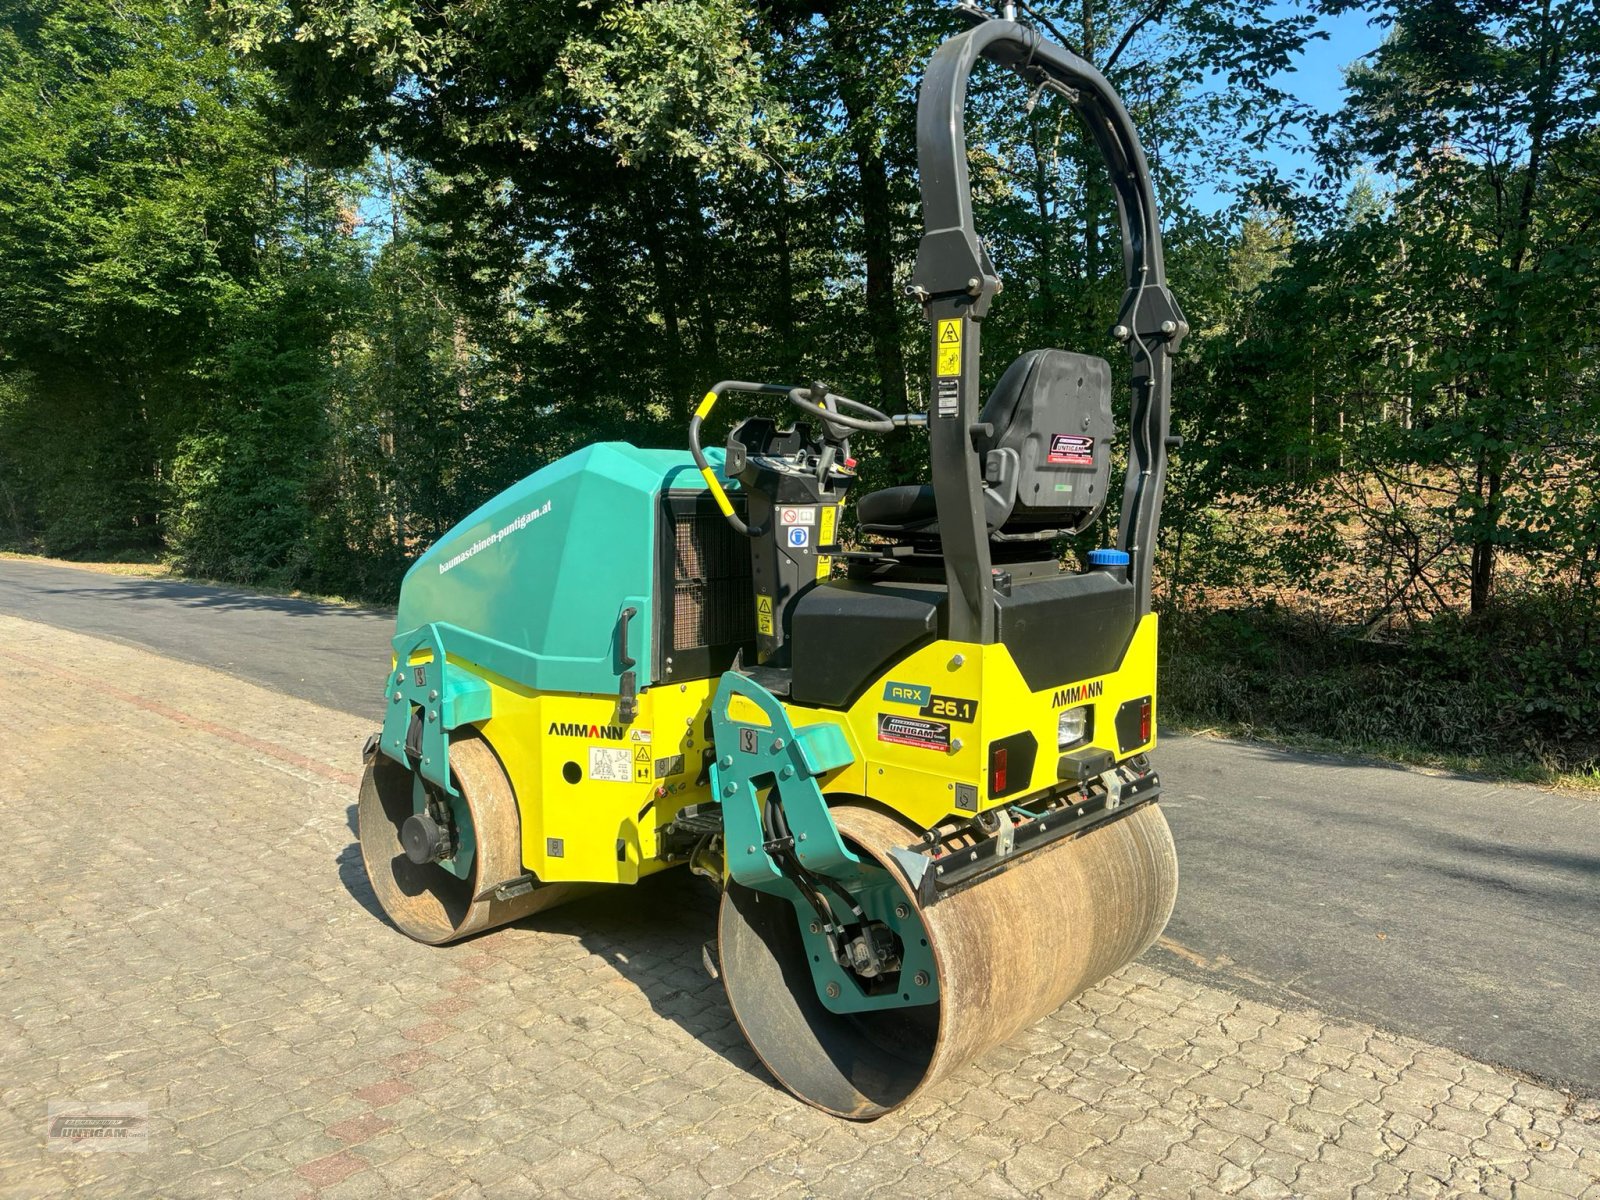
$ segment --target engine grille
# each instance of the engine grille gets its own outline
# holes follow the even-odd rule
[[[739,537],[719,513],[673,513],[674,540],[672,650],[733,645],[751,640],[755,632],[748,542]]]

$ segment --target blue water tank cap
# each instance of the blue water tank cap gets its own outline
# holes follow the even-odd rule
[[[1128,566],[1131,561],[1130,556],[1125,552],[1114,549],[1097,549],[1089,551],[1088,560],[1091,567],[1120,566]]]

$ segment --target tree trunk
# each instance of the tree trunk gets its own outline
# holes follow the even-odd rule
[[[855,143],[859,179],[866,275],[865,302],[877,376],[877,399],[888,412],[905,410],[905,368],[901,344],[894,275],[891,204],[886,164],[868,132],[858,127]]]
[[[1487,610],[1492,593],[1497,556],[1497,547],[1493,537],[1499,525],[1502,496],[1503,471],[1501,465],[1490,460],[1486,451],[1480,458],[1479,469],[1480,495],[1483,505],[1479,519],[1487,529],[1481,527],[1472,546],[1470,585],[1470,614],[1475,617],[1483,615]]]
[[[661,315],[665,332],[664,358],[662,376],[667,391],[675,402],[688,399],[689,390],[684,387],[686,358],[683,348],[679,314],[668,254],[667,236],[656,207],[650,206],[647,210],[651,215],[643,224],[642,239],[656,295],[656,306]]]
[[[1490,385],[1497,391],[1484,430],[1489,447],[1480,452],[1478,468],[1480,508],[1478,527],[1472,549],[1470,611],[1475,617],[1485,613],[1491,599],[1497,556],[1496,536],[1502,514],[1503,481],[1509,457],[1505,447],[1510,422],[1507,405],[1529,406],[1528,379],[1518,370],[1516,378]],[[1536,195],[1542,182],[1546,140],[1554,117],[1555,48],[1551,46],[1550,2],[1542,0],[1538,73],[1529,120],[1529,155],[1523,178],[1510,244],[1509,271],[1522,277],[1532,242]],[[1504,320],[1502,346],[1506,351],[1519,350],[1526,344],[1522,307],[1527,288],[1516,288],[1506,299],[1509,307]],[[1537,260],[1528,275],[1539,275]]]
[[[693,316],[696,350],[695,368],[697,377],[704,379],[722,376],[718,339],[718,322],[713,297],[717,281],[717,248],[709,232],[699,175],[692,170],[687,171],[683,190],[687,231],[691,234],[690,253],[687,258],[695,263],[697,270]]]
[[[1083,167],[1084,189],[1084,275],[1086,286],[1082,291],[1083,329],[1093,329],[1098,313],[1094,287],[1101,271],[1102,243],[1100,227],[1101,208],[1105,197],[1100,174],[1102,163],[1097,149],[1086,131],[1080,129],[1076,138]],[[1095,0],[1081,0],[1081,50],[1086,61],[1095,65],[1097,54],[1097,34],[1095,16]]]
[[[893,216],[888,171],[875,131],[881,116],[871,110],[860,73],[866,71],[856,29],[848,23],[851,18],[838,12],[828,14],[828,38],[834,61],[839,65],[838,94],[845,113],[847,139],[857,171],[856,203],[862,225],[862,248],[865,270],[865,315],[876,378],[869,401],[889,412],[903,411],[906,399],[904,358],[901,347],[893,257]]]
[[[1029,139],[1034,161],[1034,186],[1037,224],[1036,255],[1037,305],[1040,318],[1039,327],[1028,340],[1031,344],[1058,345],[1063,340],[1056,326],[1056,307],[1052,279],[1054,272],[1054,223],[1052,219],[1050,179],[1043,160],[1043,152],[1038,133],[1037,121],[1029,123]]]
[[[1186,510],[1180,510],[1176,524],[1176,534],[1169,585],[1169,603],[1175,612],[1180,606],[1180,582],[1185,538],[1188,524],[1188,514]]]
[[[800,356],[796,342],[794,314],[795,310],[792,250],[790,239],[791,206],[789,200],[787,176],[779,169],[775,194],[775,247],[777,255],[777,293],[774,299],[774,323],[778,332],[779,375],[789,379],[797,369]]]

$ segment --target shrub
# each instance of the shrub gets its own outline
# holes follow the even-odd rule
[[[1590,773],[1600,770],[1600,630],[1594,600],[1566,587],[1543,587],[1507,595],[1479,621],[1444,615],[1403,634],[1371,639],[1269,606],[1165,617],[1161,676],[1164,713],[1181,724],[1238,726],[1266,736],[1315,736],[1374,750],[1406,748],[1443,755],[1513,757],[1557,771]]]

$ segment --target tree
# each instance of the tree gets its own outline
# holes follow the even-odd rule
[[[1324,12],[1363,8],[1391,29],[1381,48],[1349,75],[1349,104],[1329,132],[1325,160],[1340,173],[1367,162],[1400,182],[1372,266],[1390,285],[1374,315],[1379,323],[1414,331],[1403,353],[1416,408],[1392,454],[1450,475],[1457,534],[1470,549],[1469,602],[1472,613],[1483,614],[1493,594],[1497,564],[1505,549],[1542,555],[1574,542],[1592,510],[1593,497],[1573,488],[1573,467],[1594,457],[1593,428],[1599,417],[1590,358],[1596,331],[1597,242],[1594,216],[1600,207],[1600,7],[1592,0],[1389,0],[1385,3],[1323,0]],[[1361,228],[1338,236],[1367,239]]]
[[[46,545],[57,552],[158,546],[167,448],[205,393],[203,362],[216,346],[218,325],[237,295],[235,281],[254,258],[267,170],[252,74],[237,72],[224,50],[196,36],[190,23],[160,0],[134,0],[113,10],[86,0],[3,0],[0,4],[0,370],[12,375],[13,399],[5,411],[6,473],[36,498]]]

